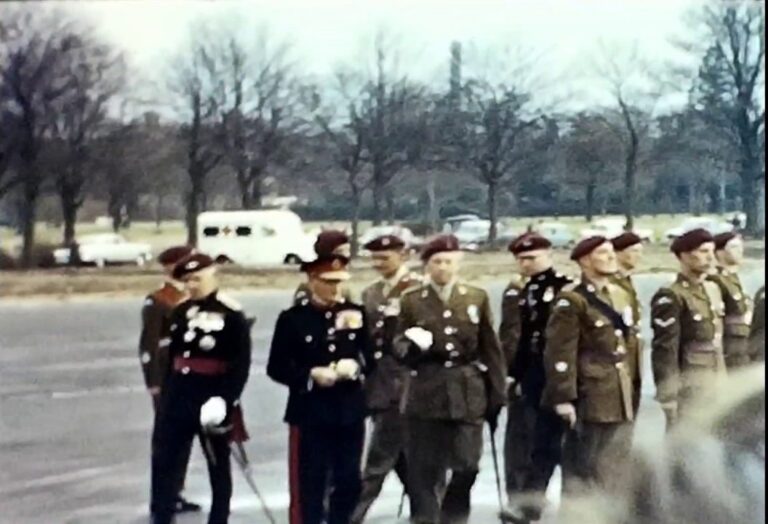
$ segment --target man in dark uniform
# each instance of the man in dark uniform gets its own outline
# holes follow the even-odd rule
[[[361,488],[360,465],[364,442],[366,413],[364,379],[373,369],[374,364],[369,345],[369,335],[364,308],[345,301],[341,294],[341,284],[350,278],[347,270],[348,258],[336,255],[326,255],[301,265],[309,277],[310,297],[306,303],[295,305],[279,315],[274,333],[266,372],[272,380],[290,388],[285,420],[290,426],[290,524],[348,524],[351,515],[358,502]],[[324,503],[326,493],[330,493],[327,512]]]
[[[320,232],[314,244],[314,251],[317,256],[339,255],[349,259],[351,255],[351,246],[349,237],[344,231],[331,229]],[[294,294],[294,305],[303,302],[307,302],[310,297],[310,290],[308,281],[300,284]],[[345,288],[342,293],[348,302],[350,299],[349,291]]]
[[[633,401],[634,413],[638,412],[642,394],[643,354],[643,342],[641,333],[642,315],[642,305],[632,277],[641,262],[644,250],[643,240],[640,236],[632,232],[626,232],[612,239],[619,269],[613,280],[618,285],[628,292],[631,298],[631,310],[626,312],[624,321],[630,328],[633,336],[629,343],[634,346],[630,352],[636,356],[636,362],[631,363],[630,372],[634,386]]]
[[[230,432],[239,408],[239,400],[248,377],[251,357],[250,325],[237,302],[219,291],[214,261],[205,254],[194,254],[179,262],[173,272],[174,278],[185,282],[191,298],[176,308],[171,319],[171,341],[169,351],[172,371],[163,390],[153,437],[152,490],[153,524],[171,524],[177,492],[176,472],[183,467],[191,442],[197,434],[206,457],[213,495],[208,524],[227,524],[229,515],[232,486],[230,463]]]
[[[162,286],[147,297],[142,310],[142,330],[139,343],[139,356],[147,389],[151,396],[155,413],[158,408],[163,384],[170,370],[168,350],[170,343],[170,319],[174,308],[187,299],[188,295],[183,283],[172,278],[173,269],[177,263],[192,253],[192,248],[185,246],[176,246],[165,250],[156,258],[164,271],[165,279]],[[201,506],[185,500],[182,495],[191,448],[191,440],[186,452],[186,457],[183,461],[184,466],[179,469],[176,509],[178,513],[201,511]]]
[[[512,242],[509,247],[527,281],[517,299],[522,333],[516,350],[505,349],[505,354],[514,356],[509,362],[509,376],[512,381],[505,452],[507,491],[511,503],[505,515],[511,521],[539,520],[547,486],[556,466],[560,463],[564,428],[562,421],[550,408],[540,406],[545,379],[543,359],[546,326],[555,297],[571,280],[553,268],[551,244],[547,239],[535,233],[526,233]],[[512,307],[502,307],[506,316]],[[504,301],[511,298],[509,290],[505,294]],[[511,322],[504,317],[502,326]]]
[[[680,262],[681,270],[675,282],[660,289],[652,299],[652,365],[657,392],[656,397],[666,416],[668,430],[694,401],[706,402],[706,398],[715,397],[717,393],[717,385],[725,376],[726,368],[723,350],[723,318],[725,314],[725,306],[719,286],[708,279],[714,267],[714,237],[706,230],[696,229],[679,236],[672,244],[671,249]]]
[[[441,235],[426,244],[422,254],[429,277],[428,282],[403,293],[395,345],[396,351],[412,369],[404,397],[409,435],[407,449],[409,478],[408,487],[411,504],[411,521],[418,524],[445,523],[467,523],[470,511],[470,494],[478,472],[483,443],[483,423],[485,419],[495,431],[499,412],[506,403],[505,379],[506,363],[494,328],[489,299],[485,291],[459,281],[458,274],[461,256],[458,240],[453,235]],[[446,488],[448,471],[453,473]]]
[[[633,388],[630,369],[635,357],[631,352],[633,334],[624,321],[624,311],[631,309],[631,295],[611,280],[618,268],[613,246],[608,238],[596,236],[582,240],[572,251],[571,258],[578,263],[582,271],[581,283],[566,286],[557,297],[547,327],[544,359],[546,378],[542,402],[556,411],[571,427],[566,436],[563,453],[563,474],[565,493],[570,496],[595,486],[608,492],[620,487],[627,473],[633,426]]]
[[[726,364],[729,370],[748,365],[752,362],[748,340],[753,317],[753,306],[751,298],[744,290],[739,275],[744,256],[744,244],[741,235],[733,232],[727,232],[714,237],[717,263],[716,272],[709,278],[719,286],[725,303],[724,334],[724,349]]]
[[[376,369],[366,382],[367,405],[373,419],[373,427],[363,477],[363,486],[360,500],[351,520],[352,524],[362,523],[369,509],[379,494],[387,475],[394,470],[404,487],[407,485],[407,463],[405,455],[406,437],[406,420],[399,410],[404,386],[410,371],[399,362],[392,351],[392,340],[400,309],[399,302],[401,294],[406,290],[421,283],[421,277],[407,269],[406,261],[405,242],[397,236],[387,235],[376,238],[363,247],[371,253],[374,268],[382,277],[363,291],[362,296],[373,346]]]

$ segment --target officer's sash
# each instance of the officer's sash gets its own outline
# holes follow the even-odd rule
[[[589,291],[585,285],[582,283],[576,287],[575,291],[584,297],[590,305],[599,311],[608,318],[615,330],[620,330],[625,339],[629,338],[630,332],[630,327],[626,324],[622,315],[613,309],[613,307],[603,301],[594,293]]]

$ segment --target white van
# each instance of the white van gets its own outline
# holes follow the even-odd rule
[[[315,240],[305,232],[300,217],[289,210],[259,210],[257,211],[221,211],[201,213],[198,217],[198,249],[219,261],[224,261],[243,266],[262,266],[298,263],[302,260],[310,260],[314,258],[313,244]]]

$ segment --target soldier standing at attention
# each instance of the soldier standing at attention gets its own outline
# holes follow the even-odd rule
[[[632,304],[631,315],[627,314],[625,322],[631,329],[634,340],[631,340],[628,349],[635,356],[634,362],[630,362],[631,368],[631,375],[634,388],[633,397],[633,408],[636,415],[638,413],[642,392],[643,356],[643,344],[641,332],[642,306],[632,278],[642,259],[644,248],[642,238],[633,232],[626,232],[612,239],[619,269],[614,278],[614,282],[630,294]]]
[[[428,282],[403,293],[395,347],[412,370],[404,398],[409,435],[408,442],[408,488],[411,504],[411,521],[418,524],[467,523],[470,511],[470,493],[478,473],[483,444],[483,423],[485,419],[494,431],[499,413],[506,402],[505,387],[506,364],[494,328],[489,299],[485,291],[458,281],[461,254],[458,241],[453,235],[441,235],[428,242],[421,254],[429,275]],[[446,487],[448,471],[452,472],[449,483]]]
[[[314,251],[317,256],[323,256],[338,255],[349,259],[351,255],[351,246],[349,237],[344,231],[338,230],[325,230],[318,234],[317,238],[314,244]],[[310,297],[310,291],[308,281],[300,284],[294,294],[294,304],[308,302]],[[350,298],[348,290],[344,289],[343,294],[348,301]]]
[[[750,331],[749,346],[750,358],[755,362],[765,362],[765,285],[757,291],[754,301],[755,307],[753,320]]]
[[[350,276],[347,270],[348,258],[336,255],[327,255],[303,264],[302,268],[309,276],[309,299],[279,314],[273,337],[266,373],[272,380],[290,388],[284,421],[290,425],[289,470],[291,500],[289,514],[290,524],[348,524],[361,492],[360,466],[364,443],[366,410],[363,382],[375,365],[369,346],[369,333],[364,309],[356,304],[345,302],[340,287]],[[331,494],[327,511],[324,504],[327,493]]]
[[[506,485],[510,504],[505,516],[510,520],[521,522],[539,519],[546,488],[556,466],[560,463],[564,425],[559,417],[550,408],[540,406],[545,379],[543,359],[546,326],[555,297],[571,279],[553,269],[551,242],[536,233],[526,233],[512,242],[509,246],[526,281],[521,290],[514,281],[505,292],[502,305],[501,341],[508,363],[508,371],[511,382],[509,389],[508,421],[505,445]],[[512,334],[515,324],[519,325],[517,337]]]
[[[706,402],[705,396],[714,394],[718,380],[726,371],[723,349],[723,319],[725,309],[720,288],[707,278],[714,266],[714,238],[707,230],[696,229],[679,236],[672,244],[671,249],[679,259],[681,270],[674,283],[659,290],[652,299],[652,326],[654,334],[652,344],[652,362],[658,400],[666,416],[668,430],[693,401]]]
[[[624,320],[627,311],[631,311],[632,301],[629,293],[611,281],[618,269],[612,242],[604,237],[596,236],[582,240],[572,251],[571,259],[579,263],[582,273],[581,283],[566,286],[557,298],[547,326],[544,359],[546,378],[542,403],[554,409],[571,427],[565,438],[563,457],[563,475],[565,492],[571,496],[581,488],[595,486],[610,491],[620,486],[628,468],[627,459],[630,452],[634,414],[631,371],[632,359],[629,348],[634,336]]]
[[[248,378],[251,358],[250,325],[237,302],[219,291],[215,263],[208,255],[194,254],[179,262],[173,272],[174,279],[184,281],[190,294],[189,299],[174,310],[171,321],[171,341],[169,351],[172,367],[164,388],[153,437],[152,490],[153,524],[170,524],[173,519],[178,486],[176,473],[185,463],[191,441],[197,434],[205,453],[213,496],[208,524],[226,524],[229,518],[232,483],[230,463],[230,433],[239,408],[240,397]]]
[[[158,409],[164,382],[170,370],[169,353],[171,315],[176,306],[188,299],[188,295],[183,283],[172,278],[173,269],[177,263],[192,253],[192,248],[185,246],[174,246],[160,253],[157,259],[163,270],[165,278],[162,286],[149,295],[145,300],[142,312],[142,328],[139,345],[139,357],[147,389],[151,396],[155,414]],[[178,471],[179,476],[175,511],[179,513],[200,511],[201,507],[197,504],[185,500],[181,494],[184,488],[187,466],[191,452],[191,440],[183,458],[183,464]]]
[[[404,291],[423,282],[420,276],[408,270],[406,262],[405,242],[396,236],[387,235],[372,240],[363,247],[371,253],[374,268],[382,277],[363,291],[362,300],[367,316],[376,365],[376,369],[366,382],[367,405],[373,419],[373,428],[363,476],[362,496],[351,520],[352,523],[362,523],[369,509],[379,494],[387,475],[394,470],[407,492],[407,464],[405,453],[407,430],[404,417],[400,412],[400,402],[409,371],[392,353],[392,340],[400,309],[399,300]]]
[[[727,369],[731,370],[751,363],[749,344],[750,327],[753,319],[753,306],[751,298],[744,291],[739,275],[744,256],[744,244],[741,235],[733,232],[729,232],[715,236],[715,254],[717,261],[716,272],[709,278],[720,287],[725,305],[724,332],[724,351]]]

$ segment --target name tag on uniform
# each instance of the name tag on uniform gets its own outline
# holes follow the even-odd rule
[[[335,326],[336,330],[354,330],[362,328],[363,324],[363,317],[361,312],[356,310],[344,310],[337,313],[335,320]]]

